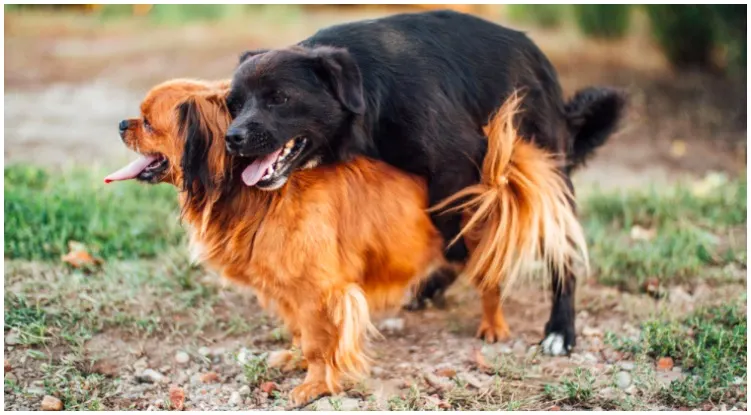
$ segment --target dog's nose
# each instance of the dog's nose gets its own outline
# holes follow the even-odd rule
[[[129,128],[129,124],[130,124],[128,120],[122,120],[119,124],[119,132],[121,136],[123,135],[125,131]]]
[[[230,127],[226,134],[226,140],[227,144],[233,146],[237,146],[243,142],[245,136],[245,132],[242,128],[234,127]]]

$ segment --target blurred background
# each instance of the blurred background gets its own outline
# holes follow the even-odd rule
[[[747,409],[747,298],[747,146],[746,5],[411,5],[394,6],[192,5],[5,5],[4,329],[5,409],[284,409],[287,393],[304,374],[281,375],[266,366],[266,352],[286,347],[289,337],[249,294],[190,264],[173,188],[129,183],[103,185],[104,175],[135,157],[121,144],[116,127],[121,119],[138,116],[141,99],[153,85],[174,77],[229,79],[243,50],[289,46],[329,25],[405,12],[451,7],[526,32],[555,65],[566,96],[590,84],[623,88],[630,94],[630,107],[622,128],[575,177],[578,207],[590,248],[592,275],[578,279],[575,352],[569,357],[541,358],[536,352],[551,305],[535,281],[509,295],[503,306],[513,335],[504,342],[486,347],[473,337],[480,317],[474,290],[460,280],[447,294],[448,309],[394,314],[385,338],[374,346],[378,368],[362,391],[318,402],[323,409],[622,409]],[[453,377],[456,389],[437,388],[432,376]]]
[[[745,168],[746,100],[746,6],[710,5],[702,6],[552,5],[415,5],[411,6],[345,5],[147,5],[9,6],[5,6],[6,160],[25,160],[54,165],[73,161],[100,162],[126,154],[117,141],[115,126],[120,119],[137,114],[138,102],[150,86],[172,77],[229,78],[239,53],[248,48],[285,46],[303,39],[320,28],[340,22],[376,17],[394,13],[447,7],[474,14],[525,31],[553,61],[567,95],[586,85],[599,84],[627,88],[632,94],[632,117],[622,134],[609,144],[592,164],[610,168],[609,180],[617,180],[619,185],[633,182],[630,172],[646,173],[657,179],[668,179],[676,174]],[[581,180],[603,178],[598,169],[582,172]]]

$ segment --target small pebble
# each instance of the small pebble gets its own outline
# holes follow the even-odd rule
[[[215,372],[208,372],[201,375],[200,374],[200,379],[202,383],[214,383],[219,381],[219,377],[217,373]]]
[[[396,333],[400,332],[404,330],[405,324],[404,319],[400,318],[390,318],[383,320],[379,326],[379,329],[383,331],[392,333]]]
[[[12,332],[5,336],[5,344],[8,345],[16,345],[20,342],[18,335]]]
[[[233,391],[229,399],[229,404],[233,406],[236,406],[242,403],[242,398],[239,392],[237,391]]]
[[[160,373],[152,369],[146,369],[136,376],[136,380],[142,383],[159,383],[164,381],[165,377]]]
[[[189,362],[190,360],[190,355],[184,351],[180,351],[176,353],[175,357],[175,361],[179,364],[185,364]]]
[[[210,353],[210,349],[207,347],[202,347],[198,349],[198,353],[202,356],[208,356]]]
[[[351,398],[346,398],[342,399],[339,406],[339,410],[344,411],[354,411],[358,409],[359,409],[359,402],[361,402],[357,399]]]
[[[635,364],[634,362],[622,361],[623,362],[619,362],[619,365],[622,370],[627,371],[633,371],[635,368]]]
[[[248,396],[251,394],[251,390],[249,386],[248,385],[244,385],[237,391],[239,392],[241,396]]]
[[[270,395],[273,391],[278,390],[278,386],[273,382],[265,382],[260,385],[260,389],[264,392]]]
[[[379,376],[383,374],[384,373],[384,369],[378,366],[373,366],[371,370],[371,374],[374,376]]]
[[[42,399],[41,406],[41,410],[46,411],[61,411],[63,408],[63,402],[59,399],[55,397],[47,395]]]
[[[616,383],[619,388],[623,390],[625,390],[630,386],[632,382],[632,378],[630,374],[626,371],[622,371],[617,373],[616,378]]]
[[[43,387],[34,386],[26,388],[26,392],[29,394],[43,396],[41,395],[45,395],[46,391]]]

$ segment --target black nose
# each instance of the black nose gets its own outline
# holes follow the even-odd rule
[[[226,134],[226,141],[228,145],[237,146],[242,143],[245,137],[245,133],[244,129],[236,127],[230,127]]]
[[[128,129],[129,125],[130,124],[128,120],[122,120],[119,124],[119,131],[121,135]]]

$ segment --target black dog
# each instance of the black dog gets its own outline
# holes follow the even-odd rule
[[[387,18],[344,24],[325,29],[292,47],[280,50],[244,52],[233,79],[228,104],[234,120],[227,134],[227,150],[247,163],[242,175],[246,184],[272,190],[283,185],[292,170],[348,159],[356,153],[380,159],[427,179],[431,205],[480,180],[478,169],[487,151],[482,129],[494,111],[517,89],[524,94],[519,132],[550,152],[567,157],[562,172],[571,188],[569,173],[606,140],[620,118],[624,104],[623,95],[607,89],[591,88],[581,91],[566,105],[553,66],[526,35],[469,15],[447,11],[395,15]],[[553,275],[553,309],[545,330],[544,350],[553,354],[565,354],[575,345],[574,314],[575,275]],[[417,299],[418,305],[444,291],[457,275],[445,268],[426,283]],[[433,220],[448,242],[460,231],[460,215],[434,215]],[[460,242],[446,249],[447,259],[460,262],[466,260],[467,248]]]

